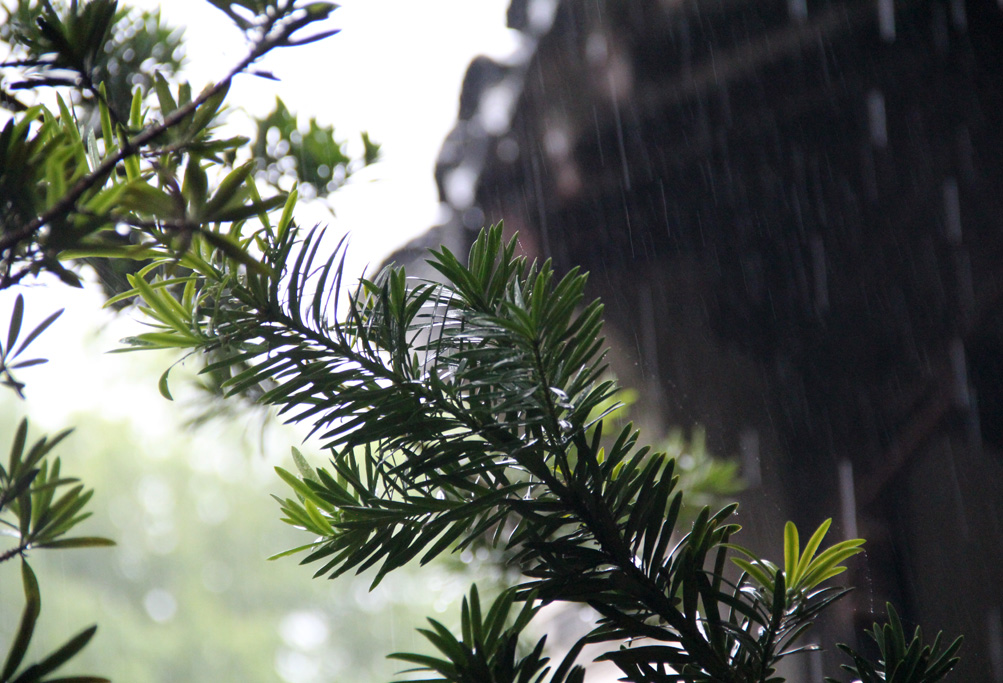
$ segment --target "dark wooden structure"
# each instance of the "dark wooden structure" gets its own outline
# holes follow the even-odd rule
[[[834,515],[838,533],[868,537],[868,553],[850,579],[860,589],[821,639],[850,638],[891,600],[927,633],[965,634],[964,661],[954,680],[1003,682],[1003,9],[992,0],[514,0],[509,22],[528,36],[525,56],[506,65],[480,60],[471,67],[461,104],[460,123],[444,149],[438,172],[441,189],[457,217],[429,240],[463,243],[480,224],[504,219],[532,253],[591,270],[593,293],[604,298],[622,377],[648,394],[646,421],[658,425],[702,423],[717,453],[742,457],[750,484],[743,513],[758,535],[754,542],[778,552],[782,523],[790,517],[806,528]],[[809,661],[791,680],[821,680],[820,669],[833,676],[836,662],[829,655]]]

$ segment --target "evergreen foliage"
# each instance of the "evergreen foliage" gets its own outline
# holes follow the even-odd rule
[[[264,122],[265,150],[248,159],[248,139],[216,137],[230,80],[271,50],[327,38],[331,30],[300,36],[336,9],[332,3],[285,0],[211,0],[247,34],[251,49],[226,78],[195,95],[187,84],[172,86],[162,73],[136,83],[127,112],[117,105],[102,74],[112,72],[100,54],[123,15],[114,0],[20,3],[17,12],[34,11],[39,36],[25,28],[13,31],[33,57],[12,65],[36,70],[21,89],[70,88],[78,97],[56,97],[54,108],[23,105],[6,83],[2,99],[15,111],[0,134],[0,290],[47,271],[74,285],[81,258],[139,262],[124,273],[128,286],[108,304],[134,300],[152,328],[127,340],[133,349],[178,349],[207,358],[204,372],[229,395],[255,398],[292,422],[306,423],[330,454],[328,466],[313,467],[300,458],[298,475],[279,470],[292,493],[279,501],[285,519],[316,539],[285,554],[302,553],[317,577],[375,569],[374,584],[403,565],[473,546],[493,548],[521,577],[483,610],[476,587],[464,603],[458,636],[434,620],[422,633],[440,654],[396,653],[431,681],[556,683],[585,681],[586,668],[576,661],[585,645],[600,644],[628,682],[773,683],[780,659],[806,649],[802,635],[847,589],[829,584],[864,541],[845,540],[823,548],[828,521],[814,532],[802,551],[795,526],[785,528],[783,563],[776,565],[735,544],[735,505],[701,508],[685,523],[676,459],[643,445],[631,424],[606,434],[616,389],[606,372],[601,303],[585,301],[586,275],[576,270],[559,277],[550,264],[527,261],[498,225],[482,232],[465,260],[442,248],[429,256],[442,281],[411,281],[402,268],[390,267],[346,291],[345,244],[331,245],[321,229],[302,230],[293,219],[298,191],[261,196],[256,182],[276,160],[267,143],[271,127],[295,142],[288,111]],[[22,428],[7,470],[0,472],[0,506],[20,542],[0,560],[22,557],[31,547],[63,547],[104,541],[61,538],[78,520],[89,495],[76,486],[56,499],[60,465],[41,462],[53,443],[43,441],[24,457]],[[917,683],[942,679],[956,661],[957,641],[942,652],[916,637],[906,646],[902,624],[891,611],[889,624],[874,631],[884,659],[873,664],[850,648],[850,672],[862,679]],[[544,603],[588,604],[597,615],[593,628],[558,661],[549,660],[543,639],[527,649],[519,637]],[[26,609],[0,681],[40,680],[84,645],[92,629],[16,676],[39,607],[38,584],[24,563]],[[341,179],[352,169],[330,130],[313,124],[308,136],[312,157],[296,178],[317,183],[338,166]],[[21,390],[10,373],[20,321],[15,321],[2,356],[5,383]],[[77,107],[96,107],[97,123],[88,127]],[[363,164],[375,159],[376,148],[367,138]],[[161,392],[170,399],[169,369],[160,380]]]
[[[401,268],[389,267],[371,279],[361,279],[338,316],[344,273],[339,248],[322,257],[323,232],[312,229],[299,238],[289,210],[276,226],[267,225],[253,234],[265,268],[255,273],[236,263],[191,251],[180,260],[192,272],[186,279],[155,274],[175,261],[169,253],[134,280],[135,289],[122,295],[140,298],[155,329],[126,341],[138,348],[228,349],[227,355],[205,368],[209,373],[240,366],[222,386],[233,395],[269,379],[263,399],[291,421],[307,423],[331,454],[330,467],[312,468],[300,459],[300,476],[278,470],[295,495],[280,501],[285,520],[314,534],[318,540],[284,554],[303,552],[318,577],[376,568],[375,582],[414,559],[424,564],[444,552],[483,543],[499,548],[524,579],[498,597],[483,617],[475,588],[464,608],[462,640],[434,622],[423,633],[446,659],[406,653],[394,655],[451,681],[581,681],[586,671],[574,659],[587,643],[611,647],[601,658],[613,661],[630,681],[776,681],[776,662],[805,648],[799,639],[823,611],[847,592],[824,584],[840,573],[864,541],[850,539],[822,549],[829,522],[820,525],[802,550],[793,524],[785,529],[783,565],[777,566],[732,543],[735,505],[701,509],[688,530],[677,525],[683,501],[673,459],[639,445],[639,434],[629,425],[604,440],[603,419],[615,386],[605,375],[600,302],[584,302],[585,275],[574,270],[558,279],[549,263],[536,264],[517,254],[517,240],[503,241],[501,225],[482,232],[464,263],[445,248],[430,254],[443,282],[410,282]],[[542,641],[526,653],[514,646],[513,629],[528,622],[539,605],[556,601],[589,605],[599,614],[595,627],[555,667],[542,660]],[[524,603],[512,627],[503,627],[515,601]]]

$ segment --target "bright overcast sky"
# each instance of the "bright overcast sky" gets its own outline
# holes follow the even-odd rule
[[[359,182],[340,193],[336,200],[339,228],[352,232],[353,250],[367,253],[367,259],[378,260],[392,246],[406,241],[436,223],[438,207],[432,169],[442,141],[456,120],[460,85],[467,66],[478,53],[502,57],[516,48],[515,33],[505,28],[505,13],[510,0],[344,0],[331,21],[342,33],[312,45],[276,51],[260,64],[280,79],[279,83],[245,75],[236,81],[229,100],[258,116],[270,112],[277,95],[304,121],[311,117],[335,126],[336,135],[355,143],[361,130],[383,145],[383,163],[364,177],[376,182]],[[220,76],[246,53],[242,35],[223,14],[203,0],[173,0],[161,3],[145,0],[143,6],[162,5],[162,13],[171,24],[185,25],[190,69],[188,76],[197,90],[201,81]]]
[[[469,62],[480,53],[502,58],[515,48],[515,36],[505,26],[506,0],[345,0],[332,19],[340,34],[309,46],[285,49],[265,59],[261,66],[281,79],[280,83],[243,75],[231,90],[228,103],[262,116],[272,109],[277,95],[305,121],[314,116],[323,124],[333,124],[340,139],[356,140],[363,129],[383,146],[383,162],[366,171],[363,178],[337,193],[335,230],[351,232],[352,261],[377,265],[390,251],[437,222],[438,202],[432,173],[441,142],[456,120],[461,80]],[[98,294],[56,286],[23,290],[27,301],[26,331],[58,307],[68,308],[62,319],[32,345],[33,354],[50,358],[50,364],[23,371],[21,379],[28,382],[29,403],[50,429],[61,427],[74,411],[101,403],[106,412],[164,414],[170,405],[156,394],[155,376],[147,382],[123,371],[125,358],[101,353],[117,346],[115,339],[141,331],[139,323],[123,315],[111,321]],[[147,8],[159,6],[169,23],[185,27],[189,68],[187,76],[196,91],[209,81],[223,76],[246,52],[242,36],[223,14],[203,0],[134,0],[128,4]],[[5,332],[16,291],[0,291],[0,331]],[[95,325],[111,326],[97,340],[85,330]],[[148,420],[151,429],[171,429],[169,420]],[[164,369],[172,361],[160,352],[152,364]],[[300,213],[300,224],[311,224],[306,211]]]

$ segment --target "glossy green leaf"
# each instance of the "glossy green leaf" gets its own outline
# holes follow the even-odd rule
[[[11,679],[25,655],[34,632],[35,625],[41,609],[41,598],[38,583],[34,573],[26,562],[22,560],[21,565],[22,581],[25,598],[25,606],[13,641],[3,668],[0,672],[0,680],[6,681]]]
[[[58,649],[37,664],[31,666],[15,679],[14,683],[42,680],[42,678],[60,667],[81,651],[89,642],[97,630],[97,626],[91,626],[75,636]],[[48,679],[54,683],[54,679]],[[68,679],[58,679],[64,681]]]
[[[60,309],[51,314],[34,328],[23,340],[13,355],[17,356],[23,351],[54,322],[58,319],[65,309]]]
[[[34,547],[51,549],[60,548],[64,549],[73,548],[109,547],[117,545],[113,540],[101,537],[75,537],[71,538],[60,538],[35,544]]]
[[[8,329],[7,342],[5,349],[0,349],[0,356],[5,356],[11,352],[18,338],[23,318],[24,308],[24,302],[22,294],[18,294],[15,300]]]
[[[224,255],[239,264],[244,266],[251,272],[257,274],[270,274],[271,270],[268,266],[250,255],[244,248],[229,237],[213,231],[204,231],[200,233],[201,237],[213,247],[217,249]]]
[[[158,389],[160,394],[166,399],[170,401],[174,401],[170,392],[169,385],[169,373],[171,369],[169,368],[163,372],[158,382]]]
[[[121,205],[128,210],[166,220],[178,219],[183,217],[184,207],[178,200],[162,190],[146,183],[134,181],[129,183],[121,195]]]

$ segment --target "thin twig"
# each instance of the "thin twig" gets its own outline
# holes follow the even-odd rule
[[[190,103],[171,112],[158,124],[149,126],[132,139],[125,138],[121,149],[115,154],[107,158],[90,173],[82,178],[47,211],[18,228],[0,236],[0,253],[12,251],[17,244],[29,238],[50,222],[73,211],[75,204],[83,194],[107,177],[117,165],[129,157],[140,153],[143,147],[184,120],[212,97],[228,87],[234,77],[244,71],[251,64],[276,46],[287,37],[286,32],[280,32],[278,36],[267,37],[273,26],[269,26],[264,38],[230,71],[226,77],[205,91]],[[6,273],[4,279],[10,276]]]
[[[30,546],[30,542],[22,541],[19,545],[0,554],[0,564],[22,554],[28,550]]]

